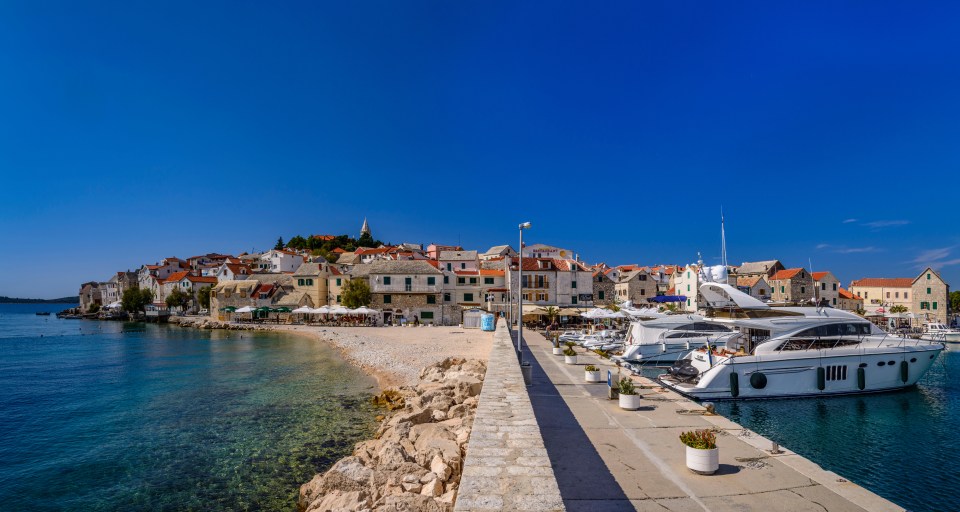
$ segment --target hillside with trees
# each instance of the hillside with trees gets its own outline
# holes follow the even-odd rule
[[[375,240],[368,232],[355,239],[347,235],[342,235],[330,237],[312,236],[305,237],[297,235],[284,242],[283,237],[279,238],[274,248],[278,249],[309,250],[315,255],[319,255],[331,262],[335,262],[338,256],[333,250],[337,248],[350,252],[360,247],[367,247],[374,248],[385,244],[379,240]]]

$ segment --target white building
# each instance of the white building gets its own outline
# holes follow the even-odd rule
[[[281,273],[294,272],[302,264],[306,261],[303,256],[291,251],[274,249],[261,254],[258,263],[258,270],[271,273]]]

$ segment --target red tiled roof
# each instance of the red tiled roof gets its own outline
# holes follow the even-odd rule
[[[672,295],[670,296],[676,295],[676,288],[674,287],[675,288],[671,288],[667,291],[667,295]]]
[[[360,247],[354,252],[357,254],[384,254],[389,252],[395,248],[393,247],[369,248],[364,248]]]
[[[329,270],[332,276],[333,275],[342,275],[342,274],[338,268],[330,265]]]
[[[805,269],[801,268],[793,268],[779,271],[770,278],[773,280],[786,280],[791,279]]]
[[[758,283],[761,280],[762,276],[753,276],[751,277],[737,277],[737,286],[752,287]]]
[[[812,276],[814,280],[818,281],[822,279],[831,273],[828,271],[822,271],[820,272],[812,272],[811,275]]]
[[[331,240],[332,240],[336,237],[333,235],[313,235],[312,238],[314,239],[326,241]]]
[[[436,260],[430,259],[426,259],[428,260],[422,260],[424,261],[435,268],[439,269],[439,262]]]
[[[866,287],[880,287],[903,288],[911,288],[914,280],[913,278],[862,278],[864,279],[854,280],[851,284],[851,286]]]
[[[166,278],[163,282],[178,282],[180,281],[189,275],[189,271],[181,271],[173,273]]]
[[[346,252],[348,252],[343,249],[339,247],[336,248],[331,251],[334,253],[341,254]]]
[[[476,270],[454,270],[455,275],[469,275],[473,276],[480,275],[478,271]]]
[[[839,287],[839,295],[841,298],[848,299],[854,299],[858,298],[856,297],[850,292],[848,290],[841,287],[840,289]]]
[[[498,276],[502,277],[506,274],[504,270],[487,269],[480,269],[480,275],[487,276]]]
[[[212,276],[195,276],[189,275],[185,278],[188,280],[195,283],[217,283],[218,281],[216,277]]]

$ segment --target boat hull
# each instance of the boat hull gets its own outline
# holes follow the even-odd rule
[[[653,344],[640,344],[626,345],[624,348],[624,353],[615,359],[633,364],[644,365],[667,364],[678,361],[695,349],[704,345],[701,343],[657,343]],[[712,344],[718,348],[724,348],[724,343],[714,343]]]
[[[851,349],[850,353],[825,356],[804,357],[744,356],[730,358],[704,372],[696,383],[686,383],[668,374],[657,378],[662,385],[685,396],[699,400],[726,400],[817,397],[875,393],[893,391],[911,387],[927,372],[943,348],[940,344],[923,346],[904,347],[873,354]],[[695,351],[694,356],[703,354]]]

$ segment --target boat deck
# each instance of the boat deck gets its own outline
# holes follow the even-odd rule
[[[660,387],[648,379],[635,376],[642,398],[640,411],[622,411],[615,402],[607,399],[607,384],[585,384],[583,367],[589,363],[600,367],[605,377],[607,369],[618,370],[611,362],[578,348],[579,365],[566,365],[562,356],[552,356],[552,346],[540,333],[525,331],[526,350],[523,357],[533,365],[533,385],[527,388],[566,509],[572,511],[668,510],[687,511],[781,510],[786,511],[900,511],[904,509],[784,448],[779,454],[768,453],[772,442],[720,416],[708,416],[699,404]],[[716,428],[720,453],[720,470],[712,476],[695,475],[685,467],[685,447],[678,441],[681,431]]]

